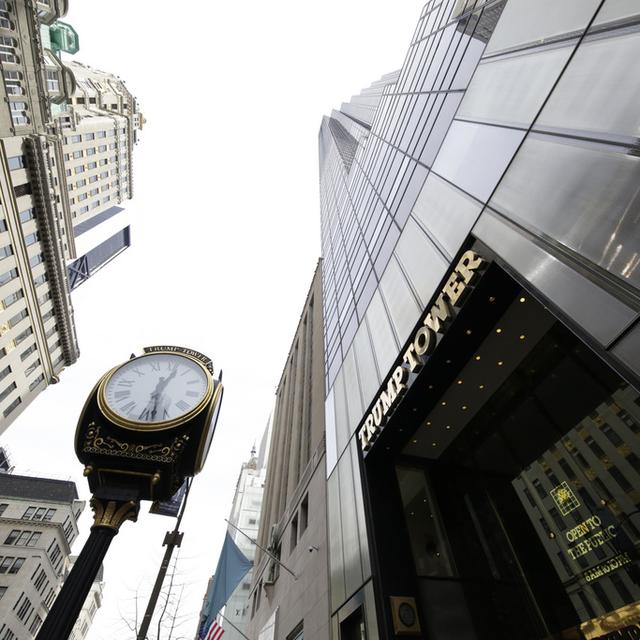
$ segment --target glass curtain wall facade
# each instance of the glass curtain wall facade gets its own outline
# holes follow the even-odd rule
[[[542,318],[548,337],[538,336],[534,350],[517,356],[542,358],[544,371],[555,372],[544,346],[554,333],[564,331],[613,371],[597,406],[584,405],[557,427],[558,438],[533,443],[512,468],[491,471],[506,478],[531,521],[569,598],[571,614],[557,613],[567,626],[582,624],[639,600],[632,573],[614,572],[617,590],[595,574],[625,550],[597,558],[595,548],[578,556],[579,532],[593,525],[591,535],[606,535],[607,517],[617,517],[618,544],[625,535],[634,565],[638,503],[636,390],[640,373],[638,180],[639,80],[632,70],[640,52],[640,6],[631,0],[445,1],[425,3],[403,66],[324,118],[319,132],[325,340],[326,422],[332,625],[336,639],[352,627],[348,619],[361,603],[368,638],[391,635],[395,627],[384,586],[371,579],[380,561],[376,556],[375,500],[368,488],[367,453],[357,435],[402,357],[429,309],[441,299],[465,252],[472,247],[490,264],[485,284],[511,299],[521,295]],[[561,504],[573,493],[582,506],[565,516],[574,522],[569,528],[550,491],[560,487]],[[472,612],[470,625],[459,637],[485,637]],[[564,379],[569,386],[582,370],[596,367],[589,358]],[[429,460],[448,458],[445,445],[442,454],[401,453]],[[502,316],[487,311],[487,333]],[[545,487],[545,500],[532,489],[535,480]],[[401,432],[410,429],[393,418],[388,424]],[[423,622],[429,597],[420,595]],[[460,309],[463,301],[448,297],[451,308]],[[517,368],[501,384],[515,384]],[[543,624],[554,627],[541,604]],[[500,311],[508,321],[512,312],[507,304]],[[567,336],[566,355],[577,349]],[[528,575],[523,589],[536,592]],[[469,314],[484,308],[469,301]],[[514,331],[527,320],[514,316]],[[522,637],[538,637],[533,625]],[[558,482],[547,488],[549,472]],[[430,628],[428,637],[446,637]],[[534,511],[545,508],[542,520]]]

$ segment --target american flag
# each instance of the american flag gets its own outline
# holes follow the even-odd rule
[[[214,620],[205,636],[204,635],[203,640],[221,640],[224,633],[224,629],[218,624],[217,620]]]

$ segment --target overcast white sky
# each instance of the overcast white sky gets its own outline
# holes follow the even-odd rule
[[[236,2],[204,1],[176,3],[133,0],[72,0],[66,20],[76,28],[80,39],[79,61],[121,76],[138,99],[147,121],[133,156],[134,196],[124,204],[132,215],[132,248],[73,293],[81,356],[79,362],[62,373],[60,384],[48,388],[16,421],[1,440],[11,452],[17,471],[73,479],[83,500],[90,496],[73,449],[73,436],[79,412],[95,381],[109,368],[152,344],[179,344],[209,354],[217,370],[224,369],[225,399],[206,468],[196,479],[182,528],[185,534],[181,554],[184,623],[173,639],[193,638],[206,581],[215,568],[240,467],[265,426],[280,375],[320,251],[317,135],[322,116],[376,79],[401,66],[423,3],[399,0],[284,0]],[[163,553],[162,539],[174,520],[149,514],[145,503],[137,524],[126,523],[112,545],[105,564],[105,597],[88,640],[132,639],[121,619],[131,616],[136,589],[143,611]],[[78,553],[92,523],[88,506],[81,520],[82,534],[73,551]]]

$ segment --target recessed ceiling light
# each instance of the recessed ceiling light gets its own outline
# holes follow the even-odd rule
[[[460,378],[457,382],[458,385],[461,385],[463,382]]]
[[[447,363],[445,364],[450,364],[451,362],[450,358],[449,360],[448,358],[445,362]]]
[[[437,445],[437,443],[436,442],[432,442],[432,447],[436,447]]]
[[[446,425],[445,429],[448,430],[452,429],[451,428],[451,427],[450,425]]]
[[[429,385],[428,386],[429,389],[433,389],[433,385],[431,384]]]
[[[466,405],[462,405],[461,409],[464,411],[467,410],[468,407]]]
[[[521,340],[524,340],[526,336],[523,334],[519,336],[520,341]]]
[[[475,355],[475,360],[478,361],[482,358],[478,355],[476,357]]]
[[[498,361],[497,364],[498,366],[502,366],[503,365],[503,361]]]
[[[466,335],[470,335],[472,334],[472,330],[468,329],[466,331]]]
[[[431,426],[431,421],[427,421],[426,424],[426,426]]]
[[[490,296],[489,298],[489,302],[493,303],[494,302],[496,298],[494,296]]]
[[[442,401],[441,404],[442,406],[446,406],[446,401]]]
[[[496,331],[497,334],[499,334],[503,331],[502,330],[501,328],[497,328]]]
[[[480,384],[482,385],[479,385],[479,389],[482,389],[480,390],[484,389],[485,385],[484,384]]]
[[[526,297],[520,297],[519,301],[520,303],[524,303],[526,299],[524,298]]]
[[[417,439],[413,439],[412,441],[415,445],[416,443],[417,445],[418,441]]]

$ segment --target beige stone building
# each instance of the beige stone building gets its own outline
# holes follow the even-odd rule
[[[35,636],[48,613],[62,582],[66,563],[71,550],[70,546],[78,534],[78,519],[85,506],[84,502],[77,499],[77,491],[74,482],[1,473],[0,478],[0,638],[11,640],[29,640]]]
[[[329,615],[326,510],[326,477],[324,423],[324,363],[321,270],[321,262],[315,273],[277,391],[269,456],[258,538],[258,544],[280,559],[281,565],[257,548],[250,597],[251,613],[245,634],[253,640],[278,640],[308,637],[320,640],[329,638]]]
[[[75,362],[79,354],[70,292],[130,245],[129,224],[121,203],[132,196],[132,150],[143,121],[135,100],[118,77],[75,62],[62,62],[61,52],[76,53],[78,37],[70,26],[58,21],[67,11],[66,1],[0,0],[0,92],[4,106],[0,108],[0,433],[5,430],[42,389],[57,380],[61,370]]]

